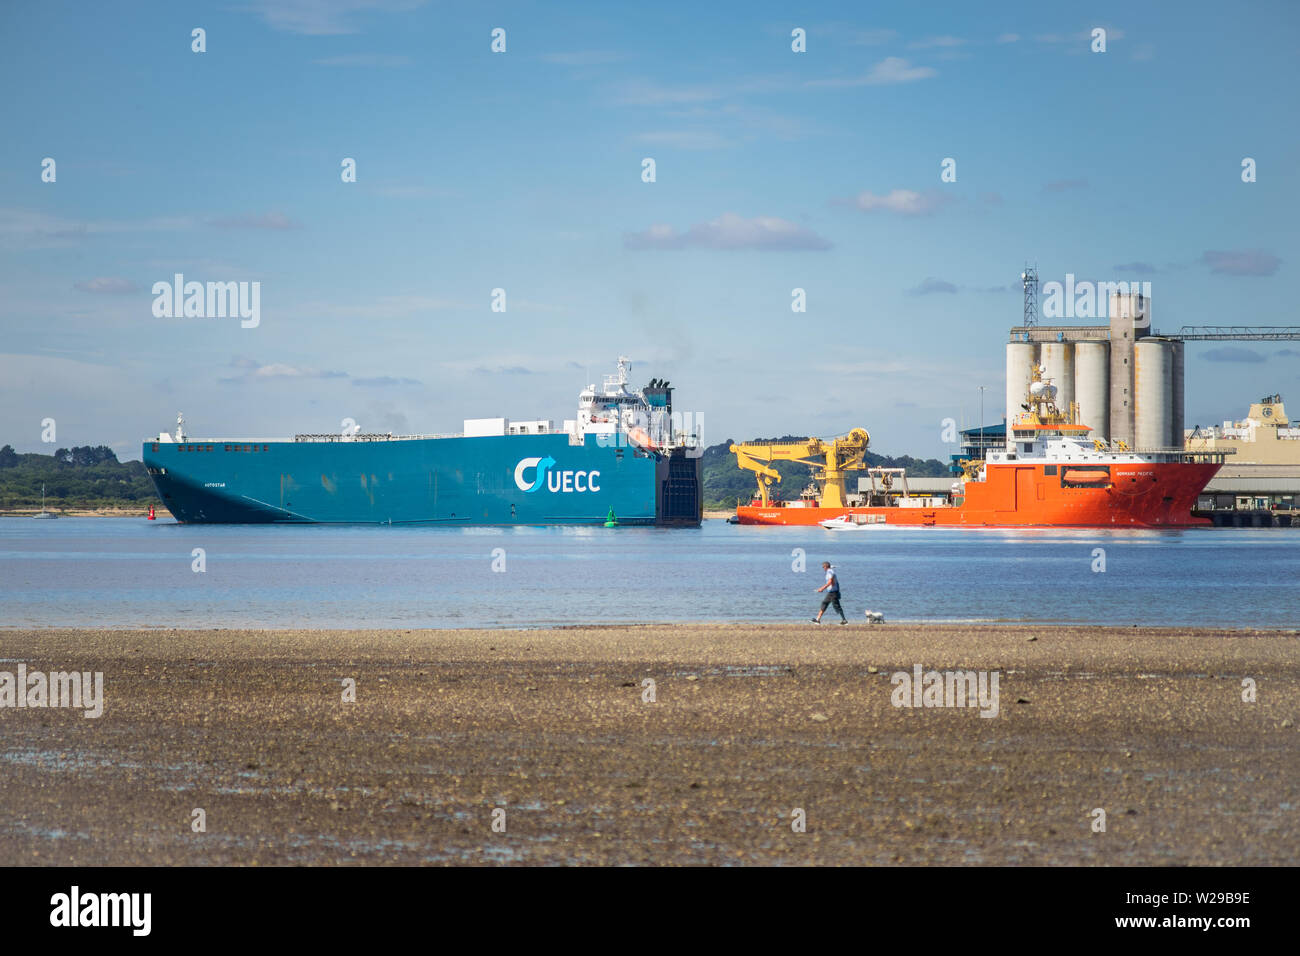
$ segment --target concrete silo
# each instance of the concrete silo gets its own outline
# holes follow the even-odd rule
[[[1027,299],[1025,325],[1011,329],[1012,340],[1007,353],[1007,403],[1009,420],[1019,413],[1034,362],[1044,367],[1044,375],[1057,386],[1057,404],[1062,412],[1068,412],[1071,400],[1078,406],[1078,423],[1089,426],[1091,438],[1127,444],[1131,448],[1182,448],[1185,410],[1185,347],[1181,335],[1170,338],[1151,334],[1151,300],[1148,283],[1126,285],[1134,291],[1118,292],[1126,283],[1100,283],[1099,301],[1104,301],[1109,312],[1107,325],[1037,327],[1031,302]]]
[[[1012,342],[1007,345],[1006,356],[1006,413],[1009,426],[1022,411],[1021,405],[1025,403],[1029,385],[1032,379],[1032,370],[1038,359],[1038,348],[1034,343],[1022,342]]]
[[[1172,432],[1173,411],[1172,404],[1174,357],[1173,343],[1165,339],[1147,338],[1136,341],[1134,348],[1134,448],[1167,448]]]
[[[1181,341],[1173,341],[1173,366],[1171,380],[1172,395],[1171,400],[1171,430],[1168,444],[1172,447],[1182,448],[1184,444],[1185,396],[1185,343]]]
[[[1089,437],[1096,439],[1107,440],[1109,436],[1110,419],[1109,408],[1110,389],[1109,374],[1109,347],[1106,341],[1080,341],[1075,344],[1075,385],[1074,390],[1075,400],[1079,405],[1079,422],[1092,428]]]
[[[1056,405],[1063,413],[1068,411],[1070,405],[1075,399],[1074,342],[1045,342],[1040,345],[1039,362],[1044,368],[1044,376],[1057,387]]]
[[[1113,441],[1123,441],[1132,446],[1135,441],[1135,415],[1136,399],[1135,376],[1135,342],[1146,333],[1146,325],[1150,312],[1150,300],[1143,297],[1116,293],[1109,296],[1109,405],[1110,423],[1108,438]]]

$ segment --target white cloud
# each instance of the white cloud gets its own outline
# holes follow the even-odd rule
[[[566,306],[549,304],[525,299],[510,299],[509,304],[510,309],[519,311],[528,312],[566,313],[572,310]]]
[[[1270,253],[1260,250],[1232,250],[1226,251],[1210,250],[1203,253],[1202,260],[1214,273],[1242,276],[1265,276],[1274,275],[1281,263],[1281,259]]]
[[[911,49],[951,48],[963,45],[967,42],[965,39],[949,35],[943,35],[929,37],[919,41],[915,41],[907,45]]]
[[[92,279],[75,282],[74,287],[81,291],[99,294],[128,294],[138,290],[138,286],[130,280],[118,277],[97,277]]]
[[[939,293],[954,294],[958,292],[957,286],[948,281],[932,277],[927,277],[917,286],[907,291],[909,294],[917,296]]]
[[[670,86],[641,81],[637,81],[623,86],[617,96],[618,102],[628,105],[655,106],[673,104],[706,102],[723,98],[727,93],[722,87],[705,85],[687,86]]]
[[[341,35],[359,32],[353,21],[360,12],[406,12],[422,6],[426,0],[249,0],[249,7],[261,17],[272,28],[288,32],[310,35]]]
[[[388,184],[377,186],[373,191],[378,195],[390,198],[411,199],[447,198],[457,195],[454,190],[417,185]]]
[[[629,249],[682,249],[690,247],[735,250],[743,249],[762,250],[823,250],[831,248],[831,243],[805,227],[778,217],[760,217],[747,218],[728,212],[715,219],[694,225],[684,232],[679,232],[669,225],[657,224],[644,231],[625,235],[624,246]]]
[[[211,220],[209,224],[219,228],[268,230],[278,231],[297,228],[298,224],[279,212],[272,212],[261,214],[247,214]]]
[[[890,42],[898,37],[898,31],[883,28],[859,31],[852,35],[852,42],[857,45],[880,45]]]
[[[313,60],[314,64],[323,66],[338,67],[400,68],[411,65],[412,61],[409,56],[392,54],[354,53]]]
[[[758,137],[774,137],[785,140],[796,140],[808,134],[815,126],[806,115],[793,115],[776,112],[765,107],[744,103],[733,102],[715,104],[686,106],[663,109],[662,114],[665,119],[682,121],[696,128],[707,127],[703,132],[714,132],[718,138],[717,147],[732,145],[738,139],[748,140]],[[698,139],[699,144],[708,143],[706,139]]]
[[[643,133],[636,136],[637,140],[649,144],[684,149],[717,149],[730,145],[727,139],[714,130],[664,130]]]
[[[374,321],[411,318],[437,311],[488,307],[486,294],[483,302],[473,305],[464,302],[419,295],[391,295],[378,297],[360,304],[342,304],[334,301],[318,302],[305,302],[289,312],[288,316],[300,316],[306,318],[332,318]]]
[[[1267,356],[1250,349],[1231,346],[1227,346],[1208,350],[1200,356],[1203,360],[1214,362],[1231,362],[1255,364],[1262,363],[1267,360]]]
[[[424,384],[419,380],[407,377],[379,376],[368,378],[356,378],[351,380],[351,385],[359,387],[382,387],[405,386],[416,386]]]
[[[612,51],[596,51],[584,51],[543,54],[541,58],[543,62],[564,66],[575,67],[595,66],[617,62],[624,58],[622,54]]]
[[[13,208],[0,208],[0,244],[10,248],[44,248],[68,245],[101,235],[138,233],[183,231],[193,229],[197,221],[188,217],[155,217],[139,220],[87,220],[68,219],[39,211]]]
[[[855,77],[814,80],[808,81],[805,85],[811,87],[852,87],[878,85],[895,85],[913,82],[937,76],[937,71],[930,67],[922,67],[912,66],[909,60],[897,57],[888,57],[878,63],[866,74]]]
[[[908,216],[927,215],[942,207],[948,200],[942,194],[932,191],[924,193],[902,189],[895,189],[884,195],[877,195],[869,191],[864,191],[846,202],[862,212],[886,211]]]
[[[908,60],[896,57],[889,57],[877,64],[868,76],[867,81],[869,85],[892,84],[906,83],[937,76],[937,71],[929,67],[913,67]]]
[[[1070,33],[1051,33],[1035,35],[1032,40],[1039,43],[1052,45],[1061,44],[1069,44],[1073,52],[1081,52],[1088,49],[1092,41],[1092,31],[1095,27],[1090,26],[1086,29]],[[1107,43],[1125,38],[1125,30],[1118,28],[1105,27]]]
[[[656,106],[710,102],[749,94],[781,91],[788,88],[788,80],[773,76],[758,76],[724,84],[666,85],[643,80],[636,80],[620,87],[615,95],[615,102],[623,105]]]
[[[262,364],[246,356],[236,356],[231,360],[230,367],[240,370],[239,374],[219,379],[222,384],[262,382],[280,379],[315,378],[348,378],[347,372],[295,366],[277,362]]]

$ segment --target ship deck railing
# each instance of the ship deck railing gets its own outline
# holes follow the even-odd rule
[[[1226,457],[1237,453],[1235,449],[1208,450],[1176,448],[1171,450],[1174,453],[1180,454],[1185,461],[1190,461],[1206,463],[1217,462],[1221,464],[1225,462]]]
[[[353,435],[346,435],[323,433],[321,434],[298,434],[293,437],[292,442],[338,442],[343,443],[418,440],[455,438],[466,437],[461,433],[435,434],[421,434],[399,435],[391,433],[361,433]]]
[[[248,437],[234,438],[198,437],[187,435],[180,441],[173,438],[169,440],[160,440],[156,438],[147,438],[144,442],[163,446],[172,445],[203,444],[238,444],[246,443],[250,444],[277,443],[291,442],[293,439],[282,437]]]
[[[464,438],[464,433],[413,434],[365,433],[346,435],[331,433],[303,433],[288,437],[257,438],[249,437],[230,438],[185,436],[183,441],[158,442],[155,438],[145,441],[162,444],[230,444],[321,443],[377,442]],[[679,434],[662,441],[662,447],[668,450],[679,448],[703,448],[703,443],[699,436]],[[584,436],[561,430],[541,433],[513,433],[499,437],[534,437],[538,434],[557,436],[566,435],[580,445]],[[624,432],[609,433],[610,444],[622,447],[635,447]],[[598,443],[604,433],[597,435]]]
[[[1236,450],[1230,449],[1218,449],[1212,450],[1192,449],[1176,446],[1137,446],[1125,448],[1121,448],[1112,443],[1105,446],[1101,451],[1113,454],[1128,454],[1147,455],[1156,454],[1181,456],[1184,460],[1203,461],[1208,462],[1218,460],[1221,464],[1226,456],[1236,454]]]
[[[386,433],[370,433],[344,436],[339,434],[324,433],[320,434],[297,434],[291,437],[203,437],[185,436],[184,441],[159,442],[155,439],[145,439],[154,443],[163,444],[281,444],[301,442],[364,442],[456,438],[464,437],[462,433],[444,434],[423,434],[401,435]]]

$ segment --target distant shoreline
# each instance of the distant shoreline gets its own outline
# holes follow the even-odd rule
[[[148,513],[147,507],[143,509],[71,509],[67,510],[47,508],[46,510],[60,517],[147,517]],[[0,517],[32,517],[41,511],[38,507],[30,509],[19,509],[0,511]]]

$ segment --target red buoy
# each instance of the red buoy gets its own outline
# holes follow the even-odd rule
[[[148,520],[155,520],[155,507],[152,505],[149,506]]]

